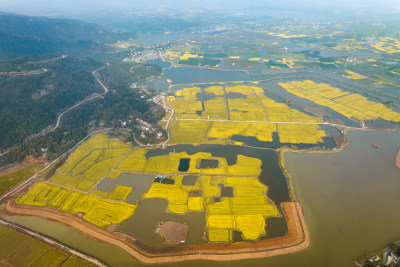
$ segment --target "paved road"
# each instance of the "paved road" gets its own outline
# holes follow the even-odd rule
[[[100,68],[93,71],[92,74],[104,90],[104,92],[98,95],[89,98],[79,102],[61,113],[57,116],[56,125],[49,132],[53,132],[54,131],[60,126],[62,117],[68,112],[85,103],[100,97],[108,93],[108,89],[100,80],[96,75],[97,72],[103,68],[104,68],[104,66]],[[22,145],[17,145],[12,147],[1,153],[0,152],[0,157],[4,155],[21,146]],[[36,134],[35,134],[33,138],[44,135],[49,131],[43,131],[43,129],[40,133]],[[56,58],[59,59],[64,57],[59,57],[61,58]],[[56,59],[51,59],[54,60]]]
[[[84,259],[87,261],[92,263],[98,266],[107,266],[95,258],[86,255],[82,253],[64,245],[54,240],[31,231],[19,226],[0,219],[0,224],[32,237],[40,240],[55,247],[57,247],[66,251],[69,253]]]
[[[92,74],[100,85],[101,85],[104,90],[104,92],[100,94],[89,98],[79,102],[76,104],[72,106],[58,115],[57,121],[55,127],[49,132],[55,131],[59,126],[63,115],[81,105],[87,102],[100,97],[108,93],[108,89],[100,80],[96,75],[96,71],[97,72],[105,67],[102,67],[92,72]]]
[[[63,55],[58,57],[45,60],[32,62],[27,62],[27,64],[40,64],[49,62],[54,61],[68,57],[68,55]]]

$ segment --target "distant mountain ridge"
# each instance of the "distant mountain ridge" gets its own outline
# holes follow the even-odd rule
[[[121,33],[111,32],[98,25],[77,20],[67,19],[59,19],[43,17],[33,17],[0,12],[0,59],[7,59],[30,55],[47,54],[69,54],[77,56],[84,56],[93,52],[106,49],[105,44],[114,42],[120,40],[126,40],[130,38],[136,38],[136,34],[128,32]]]

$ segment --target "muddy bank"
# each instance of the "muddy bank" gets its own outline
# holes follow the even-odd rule
[[[299,203],[295,202],[285,202],[281,204],[285,216],[288,223],[288,229],[287,236],[253,242],[241,242],[229,244],[211,244],[189,245],[183,245],[165,248],[153,248],[125,234],[119,233],[111,233],[103,229],[97,227],[77,217],[67,213],[63,213],[53,209],[42,207],[37,207],[18,205],[12,202],[8,202],[5,209],[7,213],[22,215],[40,217],[62,223],[92,238],[101,240],[117,246],[125,250],[132,256],[145,263],[155,263],[174,262],[190,260],[204,260],[225,261],[258,258],[262,258],[291,253],[301,250],[309,246],[309,235],[305,224],[301,207]]]
[[[398,149],[395,159],[395,163],[396,167],[400,170],[400,149]]]

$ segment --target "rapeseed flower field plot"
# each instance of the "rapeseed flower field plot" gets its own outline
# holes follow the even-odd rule
[[[202,101],[197,100],[197,94],[201,92],[201,88],[195,87],[185,88],[175,91],[175,96],[168,96],[167,101],[168,106],[175,110],[175,117],[181,118],[192,119],[198,119],[201,117],[196,113],[203,111],[203,106]]]
[[[119,178],[122,173],[118,171],[112,171],[107,175],[107,178],[114,179],[115,179]]]
[[[267,119],[265,114],[264,107],[256,95],[247,95],[246,98],[247,99],[241,98],[228,99],[228,103],[230,111],[231,120],[254,121],[266,121]]]
[[[373,119],[381,119],[394,122],[400,122],[400,114],[392,110],[381,103],[374,102],[358,94],[349,93],[323,83],[321,85],[308,80],[303,82],[280,83],[279,85],[287,91],[297,96],[310,100],[319,105],[328,107],[341,114],[347,117],[356,119],[362,121]]]
[[[261,161],[256,158],[252,158],[241,155],[238,155],[236,164],[234,165],[228,166],[226,158],[214,157],[209,153],[202,153],[202,152],[190,155],[185,152],[175,153],[170,153],[169,155],[157,156],[146,159],[145,155],[149,149],[145,148],[142,148],[134,151],[117,166],[117,169],[123,171],[131,171],[145,173],[158,173],[173,174],[182,173],[205,174],[220,174],[241,175],[244,173],[249,173],[257,175],[261,172]],[[198,162],[203,159],[213,159],[218,160],[218,168],[202,169],[197,168]],[[190,159],[189,167],[188,171],[180,172],[178,169],[181,159]]]
[[[349,70],[345,70],[351,79],[356,80],[362,79],[366,79],[367,77],[351,71]]]
[[[235,227],[235,217],[232,215],[208,215],[207,218],[207,227],[210,228],[234,229]]]
[[[142,197],[143,199],[152,198],[160,198],[168,201],[168,212],[179,214],[184,214],[188,212],[206,212],[207,220],[207,230],[210,242],[232,242],[233,231],[240,231],[245,240],[255,240],[265,234],[265,218],[280,216],[276,207],[267,202],[267,187],[259,182],[257,177],[261,172],[261,160],[241,155],[237,156],[236,164],[228,165],[226,159],[221,157],[214,157],[209,153],[200,152],[192,155],[182,152],[146,158],[146,153],[152,148],[139,148],[134,150],[117,166],[117,170],[107,171],[109,177],[117,177],[124,171],[130,171],[144,173],[160,173],[171,174],[168,178],[173,180],[174,184],[166,184],[154,181],[149,189]],[[43,182],[37,184],[29,191],[17,200],[18,204],[50,207],[73,214],[77,214],[85,220],[105,229],[112,224],[119,224],[133,215],[137,206],[126,202],[132,188],[127,186],[117,185],[112,192],[108,193],[94,189],[87,193],[73,190],[82,187],[81,182],[90,182],[91,189],[95,182],[76,177],[71,174],[56,174],[49,179],[53,183],[63,184],[59,186]],[[219,164],[212,168],[201,168],[201,160],[216,160]],[[189,159],[189,168],[183,172],[178,171],[182,159]],[[200,175],[187,185],[182,184],[186,174]],[[73,152],[71,157],[77,164],[81,163]],[[67,161],[67,167],[73,170],[76,166]],[[224,187],[230,187],[232,191],[227,196]],[[108,138],[103,138],[103,142],[109,142]],[[102,147],[96,139],[96,146]],[[85,158],[92,157],[88,152]],[[88,148],[93,150],[93,146]]]
[[[72,176],[68,175],[55,174],[48,180],[51,182],[62,185],[72,188],[84,191],[88,191],[89,190],[94,186],[95,182]]]
[[[191,211],[203,211],[204,209],[203,198],[201,197],[189,197],[188,200],[188,210]]]
[[[260,214],[255,214],[253,215],[241,215],[235,216],[235,221],[236,229],[241,232],[242,232],[242,236],[244,240],[254,240],[258,239],[261,235],[265,234],[265,218]]]
[[[109,194],[105,192],[95,189],[94,189],[89,193],[105,198],[107,198]]]
[[[221,229],[209,228],[208,231],[208,237],[209,241],[214,242],[231,242],[232,240],[232,231],[229,229]]]
[[[56,171],[57,174],[67,174],[91,181],[98,181],[103,178],[112,167],[127,153],[131,150],[131,147],[123,142],[110,140],[105,134],[99,134],[92,137],[87,141],[81,145],[71,154],[66,162],[60,167]]]
[[[204,101],[204,110],[202,113],[201,118],[204,119],[211,119],[216,120],[221,119],[226,120],[227,118],[226,103],[224,98],[222,97],[218,97],[210,100]]]
[[[101,199],[94,205],[90,211],[83,216],[84,219],[100,227],[105,228],[112,224],[118,225],[119,224],[133,215],[136,209],[136,205],[126,203],[116,202],[111,200],[107,200]]]
[[[252,94],[261,94],[265,91],[260,87],[244,85],[236,85],[234,86],[226,86],[225,89],[227,93],[237,93],[245,95]]]
[[[212,122],[211,126],[207,134],[207,138],[212,138],[231,139],[233,135],[252,136],[256,137],[259,141],[268,142],[272,142],[272,133],[276,131],[276,124],[262,123],[235,122]]]
[[[117,185],[113,191],[109,194],[108,193],[108,198],[116,200],[126,201],[128,197],[132,190],[132,187],[125,186],[119,185]]]
[[[278,124],[277,126],[279,137],[281,143],[304,144],[314,144],[318,143],[323,142],[322,138],[327,136],[325,131],[321,130],[318,125],[302,124]]]
[[[169,130],[171,138],[169,144],[173,145],[178,144],[223,144],[227,143],[223,140],[214,140],[210,139],[210,140],[206,139],[206,135],[211,123],[212,122],[206,121],[197,121],[171,120],[168,130]]]
[[[285,39],[294,38],[299,38],[308,37],[309,35],[300,34],[296,35],[288,35],[284,33],[278,33],[270,32],[266,34],[273,36],[278,37],[280,37]]]
[[[265,107],[266,111],[269,121],[274,122],[306,122],[317,123],[321,122],[321,118],[311,116],[304,113],[298,110],[291,108],[285,103],[279,103],[269,98],[264,95],[260,95],[259,98],[262,103]]]
[[[132,216],[136,209],[136,205],[99,198],[99,197],[82,193],[56,186],[43,182],[37,184],[30,190],[16,201],[19,204],[38,206],[44,206],[58,209],[64,212],[68,212],[72,214],[84,213],[83,218],[84,219],[100,227],[105,228],[112,224],[118,224]]]
[[[400,53],[400,41],[394,38],[386,37],[381,37],[380,39],[379,37],[379,42],[376,44],[370,46],[372,47],[379,51],[388,53],[389,54],[395,54]]]
[[[222,86],[211,86],[206,88],[205,87],[205,92],[216,95],[221,96],[225,95],[225,94],[224,90]]]
[[[172,213],[181,214],[192,211],[203,211],[206,206],[207,224],[210,242],[230,242],[233,230],[241,231],[244,239],[255,240],[265,233],[265,218],[279,216],[279,212],[276,207],[268,203],[266,186],[260,183],[257,178],[261,171],[261,163],[259,159],[238,155],[236,164],[228,166],[225,158],[212,157],[210,153],[197,153],[191,156],[184,152],[174,153],[164,156],[155,156],[146,160],[145,155],[149,148],[142,148],[131,153],[118,167],[120,169],[125,168],[130,171],[166,173],[177,173],[180,159],[190,158],[188,173],[201,174],[200,178],[191,186],[182,185],[183,175],[174,175],[169,178],[174,180],[174,184],[166,184],[154,182],[147,193],[142,198],[162,198],[168,201],[168,211]],[[203,159],[211,159],[218,160],[218,167],[210,169],[198,169],[198,162]],[[233,196],[229,197],[221,195],[221,185],[233,188]],[[202,196],[191,197],[188,195],[192,191],[202,192]],[[215,197],[220,198],[220,201],[214,202]],[[137,162],[145,163],[139,166]],[[135,162],[132,166],[129,162]]]
[[[216,202],[212,201],[205,201],[207,218],[207,226],[209,233],[209,240],[212,242],[228,242],[232,240],[226,237],[231,236],[233,229],[242,232],[243,239],[248,240],[256,240],[265,234],[265,222],[266,218],[280,216],[279,212],[276,206],[269,204],[266,194],[267,189],[265,185],[261,184],[256,177],[222,176],[204,176],[202,179],[203,191],[208,187],[222,184],[225,187],[231,187],[233,190],[233,197],[221,197],[220,201]],[[217,228],[221,231],[214,232]],[[220,235],[216,233],[225,233]],[[229,234],[225,234],[227,230]]]
[[[186,213],[188,210],[188,193],[180,188],[180,186],[176,185],[157,183],[153,183],[148,192],[142,196],[145,198],[160,198],[168,200],[168,211],[173,213],[182,214]]]

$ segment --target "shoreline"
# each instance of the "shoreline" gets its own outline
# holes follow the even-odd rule
[[[397,153],[395,159],[395,163],[396,167],[400,170],[400,147],[397,151]]]
[[[308,247],[310,243],[308,230],[304,220],[302,208],[298,202],[285,202],[281,204],[282,209],[288,223],[288,231],[286,236],[252,242],[242,242],[227,244],[210,244],[186,245],[164,248],[157,248],[149,246],[130,236],[119,232],[111,233],[103,229],[97,227],[73,215],[48,208],[19,205],[10,201],[6,203],[5,212],[18,215],[39,217],[61,223],[91,238],[103,241],[119,247],[123,249],[138,260],[144,263],[157,263],[178,262],[192,260],[202,260],[225,261],[249,259],[270,257],[280,255],[296,252],[304,249]]]

